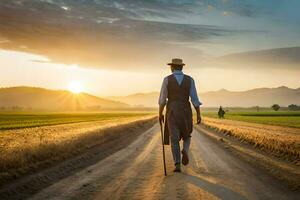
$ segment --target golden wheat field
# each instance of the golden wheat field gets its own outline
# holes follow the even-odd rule
[[[131,116],[131,117],[120,118],[98,121],[67,124],[51,126],[46,126],[20,129],[4,130],[0,131],[0,150],[1,154],[0,159],[0,182],[12,176],[17,176],[35,168],[39,168],[46,165],[69,157],[93,146],[100,142],[112,137],[115,137],[115,129],[119,127],[123,127],[124,133],[128,129],[129,131],[135,128],[139,128],[139,124],[142,124],[148,121],[152,121],[153,115],[149,115],[141,116],[137,115],[136,117]]]
[[[253,145],[253,146],[271,154],[275,156],[291,162],[298,166],[300,165],[300,128],[294,128],[278,126],[267,125],[252,123],[238,121],[228,120],[223,120],[212,118],[205,117],[203,121],[204,125],[208,127],[216,130],[225,134],[236,138],[243,142]]]

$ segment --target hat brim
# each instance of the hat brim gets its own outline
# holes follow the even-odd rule
[[[171,65],[178,66],[185,66],[185,64],[184,63],[180,64],[171,63],[167,63],[167,65],[173,66]]]

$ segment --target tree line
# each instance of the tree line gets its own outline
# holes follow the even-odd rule
[[[295,104],[290,104],[288,107],[289,110],[294,111],[299,111],[300,109],[300,104],[299,106]],[[277,104],[273,104],[271,107],[274,111],[278,111],[281,107]]]

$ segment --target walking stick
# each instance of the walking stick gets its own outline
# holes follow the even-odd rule
[[[161,134],[162,143],[163,155],[163,160],[164,172],[165,176],[167,176],[166,165],[165,159],[165,155],[164,140],[164,132],[165,124],[164,124],[166,119],[164,117],[164,121],[162,122],[160,122]]]

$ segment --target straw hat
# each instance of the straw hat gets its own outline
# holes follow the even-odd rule
[[[186,64],[184,64],[182,59],[177,58],[173,58],[171,63],[167,63],[167,65],[172,65],[183,66]]]

